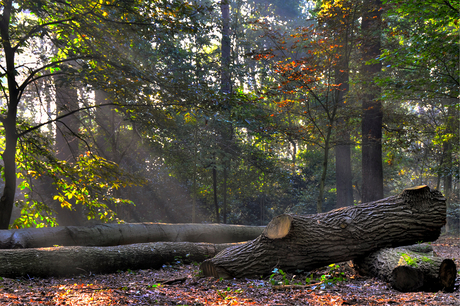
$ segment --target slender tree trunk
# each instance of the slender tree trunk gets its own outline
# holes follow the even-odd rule
[[[363,98],[362,107],[363,111],[362,122],[362,202],[368,202],[383,198],[383,176],[382,153],[382,120],[383,116],[381,103],[378,99],[380,88],[373,83],[373,77],[381,71],[381,63],[367,65],[363,64],[361,70],[364,78],[363,83]],[[362,50],[364,64],[370,60],[376,59],[380,54],[381,18],[381,0],[375,0],[373,1],[365,1],[363,7],[362,32],[363,37]]]
[[[198,120],[197,119],[195,130],[194,133],[194,158],[193,173],[192,194],[192,223],[196,223],[196,207],[197,183],[197,157],[198,153],[197,142]]]
[[[1,118],[5,132],[5,148],[2,157],[4,165],[3,171],[5,184],[3,193],[0,199],[0,229],[7,229],[9,225],[15,199],[16,185],[16,168],[15,155],[18,138],[16,130],[17,116],[17,110],[21,93],[16,82],[15,52],[10,43],[9,29],[12,5],[12,1],[7,1],[3,6],[3,11],[0,20],[0,31],[6,65],[6,75],[8,87],[8,110],[5,118]]]
[[[323,211],[323,200],[324,194],[325,182],[327,175],[328,161],[329,157],[330,143],[330,138],[332,131],[332,121],[331,121],[328,128],[326,137],[325,142],[322,172],[320,183],[319,195],[317,201],[317,213],[322,213]]]
[[[344,207],[353,205],[354,200],[353,195],[352,181],[351,160],[351,152],[350,143],[346,144],[346,140],[350,141],[350,135],[348,132],[344,132],[341,136],[342,143],[338,144],[335,148],[336,162],[336,179],[337,199],[336,208]]]
[[[226,224],[227,222],[227,170],[228,166],[226,162],[224,165],[223,174],[223,191],[224,189],[223,196],[223,204],[222,202],[223,208],[223,213],[222,211],[223,217],[223,223]]]
[[[221,3],[222,25],[222,38],[221,55],[222,59],[221,84],[221,90],[224,95],[224,102],[225,110],[229,112],[229,101],[231,93],[231,76],[230,72],[231,50],[230,27],[230,17],[229,10],[230,12],[229,0],[222,0]],[[223,224],[227,223],[227,190],[228,168],[230,163],[224,158],[223,181]],[[229,130],[227,133],[227,124],[223,123],[223,142],[224,148],[227,148],[232,137],[233,130],[230,123],[228,128]]]
[[[444,159],[443,157],[444,164],[443,168],[444,188],[444,193],[446,198],[447,206],[447,210],[450,211],[450,206],[452,205],[453,193],[452,187],[453,179],[454,168],[453,161],[453,151],[454,141],[458,141],[458,135],[457,138],[453,138],[449,139],[443,143],[443,151]],[[458,127],[458,121],[455,117],[455,108],[449,104],[447,112],[446,133],[451,134],[455,134],[456,126],[456,122]],[[455,223],[454,217],[450,216],[447,218],[446,231],[447,233],[451,232],[452,228]]]
[[[212,171],[213,181],[213,188],[214,202],[216,217],[216,222],[220,224],[219,208],[217,194],[217,172],[214,164]]]
[[[12,104],[18,105],[11,93],[10,95],[10,103],[6,119],[3,122],[5,133],[5,149],[2,155],[2,157],[4,164],[4,180],[5,184],[2,196],[0,199],[0,229],[7,229],[9,225],[10,221],[15,198],[16,186],[16,169],[15,156],[18,137],[16,133],[16,112],[17,108]]]
[[[221,72],[221,89],[224,94],[230,94],[231,90],[230,62],[231,58],[230,54],[231,52],[230,29],[229,0],[222,0],[221,3],[222,25],[222,38],[221,55],[222,59]]]

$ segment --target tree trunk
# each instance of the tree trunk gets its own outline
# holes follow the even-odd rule
[[[13,230],[4,230],[0,231],[0,248],[27,248],[59,246],[108,246],[162,241],[179,242],[185,241],[194,242],[225,243],[247,241],[253,239],[262,233],[264,227],[251,226],[212,224],[179,224],[145,223],[133,223],[131,224],[103,224],[90,227],[75,226],[46,228],[32,228]]]
[[[213,165],[212,171],[213,183],[213,188],[214,202],[216,217],[216,222],[220,224],[219,208],[217,196],[217,174],[216,165]]]
[[[221,58],[222,61],[221,66],[221,90],[224,95],[225,102],[224,103],[226,112],[229,110],[229,101],[232,89],[230,68],[231,56],[230,22],[230,9],[229,0],[222,0],[220,6],[221,6],[222,24]],[[223,165],[224,166],[223,173],[223,212],[222,210],[223,218],[223,223],[227,224],[227,190],[228,168],[230,163],[224,160]],[[224,123],[223,126],[224,132],[222,133],[223,143],[224,146],[228,146],[229,139],[231,139],[232,132],[231,130],[229,135],[226,130],[228,124]],[[231,123],[228,129],[232,130]]]
[[[14,278],[23,276],[32,277],[36,276],[40,277],[61,276],[96,273],[110,273],[118,270],[137,269],[157,269],[166,264],[179,261],[187,263],[195,261],[199,262],[214,255],[220,251],[235,244],[217,244],[182,242],[158,242],[154,243],[147,243],[107,247],[89,247],[79,246],[23,249],[17,250],[0,250],[0,276]]]
[[[456,266],[453,260],[435,256],[431,245],[414,245],[412,246],[393,248],[385,248],[373,253],[368,256],[358,259],[353,262],[356,269],[360,274],[375,276],[391,284],[392,288],[404,292],[428,291],[435,292],[441,290],[453,291],[457,272]]]
[[[351,140],[347,125],[346,118],[343,117],[338,120],[337,133],[337,143],[335,147],[336,165],[336,185],[337,195],[336,208],[344,207],[353,205],[352,169],[351,168]],[[351,51],[354,47],[353,38],[354,34],[353,27],[355,20],[353,13],[351,20],[347,17],[348,11],[346,7],[342,7],[343,17],[342,21],[344,29],[338,31],[336,39],[337,45],[342,46],[338,48],[339,58],[335,70],[335,81],[337,88],[335,99],[341,109],[347,108],[347,96],[350,88],[349,79],[349,64]]]
[[[202,263],[201,268],[206,276],[222,277],[226,278],[259,276],[268,274],[276,267],[288,271],[294,271],[299,269],[307,271],[333,263],[345,261],[361,257],[380,248],[412,244],[418,241],[433,241],[438,238],[442,227],[445,223],[446,213],[445,199],[438,190],[430,191],[428,186],[419,186],[413,188],[405,189],[401,194],[370,203],[347,207],[320,214],[303,216],[293,215],[281,215],[273,219],[259,237],[242,245],[225,250],[213,258]]]
[[[383,198],[383,175],[382,152],[382,121],[383,115],[381,102],[378,100],[380,88],[374,84],[373,78],[381,71],[381,63],[367,64],[367,61],[376,59],[380,56],[381,14],[381,0],[375,0],[373,1],[364,1],[362,25],[363,38],[362,50],[364,63],[361,69],[363,77],[363,98],[362,107],[363,111],[362,124],[362,202],[368,202]]]
[[[8,108],[6,117],[1,116],[0,119],[5,130],[5,145],[2,157],[4,166],[3,171],[5,186],[0,201],[0,229],[8,229],[15,199],[16,187],[16,165],[15,156],[18,137],[16,129],[17,115],[17,111],[20,98],[23,88],[19,90],[16,79],[17,72],[15,64],[15,53],[16,49],[11,46],[9,29],[12,9],[12,1],[7,1],[3,6],[3,10],[0,22],[0,32],[4,53],[4,60],[6,64],[6,75],[8,87],[7,89],[8,95],[7,101]]]

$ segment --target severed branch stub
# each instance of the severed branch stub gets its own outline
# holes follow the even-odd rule
[[[440,236],[441,227],[446,223],[446,209],[445,200],[440,192],[423,185],[406,189],[401,194],[376,201],[338,209],[325,213],[313,215],[294,215],[286,214],[275,217],[260,236],[253,240],[243,244],[225,249],[214,257],[203,262],[200,267],[205,276],[228,278],[257,277],[270,274],[275,267],[291,272],[299,269],[307,271],[333,263],[346,261],[361,257],[382,248],[395,247],[413,244],[419,241],[434,241]]]

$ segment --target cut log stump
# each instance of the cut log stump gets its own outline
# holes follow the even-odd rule
[[[454,287],[457,271],[456,266],[453,260],[439,257],[437,257],[430,245],[423,244],[410,246],[394,248],[387,248],[379,250],[365,257],[353,261],[354,267],[361,275],[375,276],[389,283],[395,289],[402,292],[411,292],[426,291],[435,292],[441,290],[452,291]]]
[[[441,229],[446,220],[446,210],[445,199],[439,191],[430,191],[429,186],[419,186],[405,189],[401,194],[373,202],[342,208],[325,213],[301,216],[285,214],[274,218],[259,237],[244,244],[226,249],[218,254],[213,258],[205,261],[200,265],[204,275],[209,276],[228,278],[257,277],[270,274],[275,267],[288,271],[302,270],[307,271],[333,263],[346,261],[358,258],[383,248],[394,247],[413,244],[419,241],[434,241],[439,237]]]

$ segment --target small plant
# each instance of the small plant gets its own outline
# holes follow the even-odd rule
[[[405,262],[406,263],[410,266],[417,267],[417,260],[416,258],[412,258],[410,255],[403,253],[402,252],[401,257]]]
[[[149,288],[155,289],[161,287],[161,284],[159,283],[156,284],[148,285],[148,289]]]
[[[420,259],[424,262],[426,262],[432,264],[433,262],[433,260],[431,258],[424,256]]]
[[[225,300],[229,300],[234,298],[236,297],[230,295],[233,293],[241,293],[242,291],[243,290],[239,288],[233,291],[232,290],[230,287],[228,287],[224,290],[217,290],[217,294],[222,298]]]
[[[273,285],[283,285],[281,284],[287,285],[289,284],[289,280],[287,278],[286,274],[283,270],[276,268],[271,272],[273,272],[269,278],[270,283]],[[275,280],[275,278],[277,275],[281,275],[283,280],[281,281]]]

